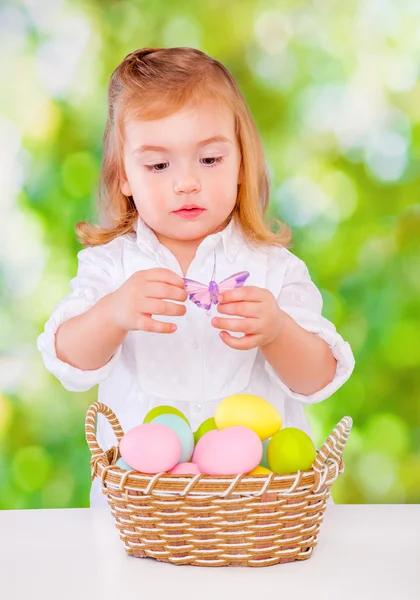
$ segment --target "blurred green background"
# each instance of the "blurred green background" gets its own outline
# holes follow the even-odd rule
[[[67,392],[44,367],[35,342],[54,306],[69,292],[69,281],[76,273],[78,244],[73,230],[77,221],[95,217],[95,201],[106,112],[106,89],[110,73],[129,52],[143,46],[196,46],[224,63],[236,78],[248,102],[260,132],[272,176],[270,213],[289,223],[295,236],[291,250],[305,261],[324,298],[324,314],[352,346],[357,366],[349,381],[328,400],[306,408],[319,447],[343,415],[352,415],[355,424],[345,452],[346,473],[334,485],[333,498],[342,503],[418,503],[420,499],[420,302],[420,214],[419,191],[420,159],[420,3],[416,0],[294,1],[172,1],[28,0],[2,2],[0,10],[0,79],[2,83],[0,122],[0,509],[88,506],[90,454],[84,438],[85,409],[96,400],[97,388],[80,394]]]

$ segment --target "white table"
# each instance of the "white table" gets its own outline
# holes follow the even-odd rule
[[[300,600],[420,600],[420,505],[330,505],[327,509],[317,545],[310,560],[261,568],[176,566],[149,559],[139,559],[128,557],[107,509],[84,509],[0,511],[0,598],[6,600],[109,600],[128,600],[132,598],[148,600],[249,600]]]

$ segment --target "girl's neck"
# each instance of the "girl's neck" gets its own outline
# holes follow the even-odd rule
[[[196,254],[197,249],[203,240],[211,234],[221,231],[226,227],[226,223],[224,223],[215,230],[200,238],[193,240],[179,240],[171,238],[168,238],[155,231],[155,234],[161,244],[170,250],[177,260],[181,268],[184,277],[186,276],[188,269]]]
[[[194,258],[198,247],[205,237],[197,240],[190,240],[186,241],[167,238],[156,233],[160,243],[170,250],[177,260],[181,268],[183,275],[186,276],[188,269]]]

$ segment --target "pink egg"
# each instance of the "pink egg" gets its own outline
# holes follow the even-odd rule
[[[221,430],[213,430],[206,433],[197,443],[193,456],[192,461],[197,464],[202,473],[213,475],[229,475],[234,474],[247,473],[252,470],[260,463],[263,452],[263,448],[261,440],[255,432],[248,428],[243,426],[234,426]]]
[[[191,462],[183,462],[185,463],[180,463],[176,465],[169,472],[169,473],[174,474],[199,474],[200,472],[199,467],[195,464]]]
[[[120,443],[120,452],[122,457],[128,464],[132,468],[143,473],[154,474],[168,471],[174,467],[178,462],[181,456],[182,448],[179,438],[175,432],[167,426],[156,423],[146,423],[134,427],[125,434]]]

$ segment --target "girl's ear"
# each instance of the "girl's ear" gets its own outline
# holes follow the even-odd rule
[[[121,177],[120,180],[120,189],[123,195],[124,194],[126,196],[132,196],[132,194],[130,186],[127,180]]]

